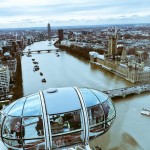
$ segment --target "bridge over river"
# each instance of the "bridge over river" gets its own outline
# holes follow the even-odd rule
[[[122,88],[110,90],[102,91],[103,92],[109,96],[111,98],[120,97],[124,97],[131,94],[139,94],[143,92],[150,92],[150,84],[143,84],[145,85],[140,85],[129,87]],[[0,100],[0,104],[1,102],[5,102],[5,101],[4,99],[4,101]],[[13,93],[8,93],[11,94],[13,95]],[[6,101],[10,101],[8,100],[6,100]]]
[[[27,55],[35,53],[48,52],[48,53],[54,50],[55,52],[56,50],[56,52],[60,50],[58,49],[54,48],[56,49],[51,49],[39,50],[35,50],[21,51],[17,53],[22,54],[29,54]]]
[[[131,94],[141,94],[139,93],[150,91],[150,84],[143,84],[145,85],[140,85],[136,86],[128,87],[116,89],[104,91],[103,92],[108,95],[108,96],[112,98],[122,96],[120,97],[124,97]]]

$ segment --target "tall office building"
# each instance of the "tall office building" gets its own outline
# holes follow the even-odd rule
[[[61,42],[62,41],[64,37],[63,36],[63,29],[59,29],[58,32],[59,42]]]
[[[0,64],[0,97],[6,96],[7,95],[9,91],[9,87],[10,77],[8,66],[3,66],[5,65]]]
[[[51,28],[49,22],[48,24],[48,39],[50,42],[51,38]]]

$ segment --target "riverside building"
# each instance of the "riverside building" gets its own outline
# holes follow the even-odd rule
[[[59,29],[58,32],[59,42],[61,42],[64,38],[63,33],[63,29]]]
[[[150,80],[150,68],[149,66],[145,66],[144,62],[136,62],[136,60],[134,59],[130,59],[130,56],[128,56],[124,47],[123,45],[118,51],[117,46],[117,40],[116,36],[111,36],[110,38],[109,36],[108,51],[103,55],[101,55],[96,52],[91,52],[89,53],[90,57],[90,62],[96,64],[101,67],[118,75],[133,83],[142,82]]]
[[[9,90],[9,86],[10,78],[8,66],[0,65],[0,98],[6,96],[8,94]]]

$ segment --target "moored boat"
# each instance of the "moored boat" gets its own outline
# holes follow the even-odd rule
[[[40,69],[38,65],[35,65],[33,69],[34,71],[38,71]]]
[[[44,78],[40,81],[45,82],[46,82],[46,79]]]
[[[32,55],[28,54],[27,57],[32,57]]]
[[[141,112],[141,114],[150,116],[150,110],[143,108]]]
[[[34,61],[33,60],[33,64],[38,64],[38,62]]]

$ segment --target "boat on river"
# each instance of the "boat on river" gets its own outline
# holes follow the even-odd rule
[[[28,54],[27,57],[32,57],[32,55]]]
[[[35,65],[33,69],[34,71],[38,71],[40,69],[38,65]]]
[[[44,78],[40,81],[45,82],[46,82],[46,79]]]
[[[38,64],[38,62],[34,61],[33,60],[33,64]]]
[[[141,112],[141,114],[145,115],[150,116],[150,110],[143,108]]]
[[[44,73],[40,72],[40,75],[43,76],[43,74]]]

